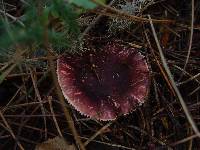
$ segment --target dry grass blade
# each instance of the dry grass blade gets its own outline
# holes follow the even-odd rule
[[[50,110],[54,121],[55,125],[60,137],[63,137],[62,133],[60,129],[56,118],[55,115],[52,104],[52,97],[48,97],[48,101],[50,106]]]
[[[54,60],[52,58],[52,50],[49,43],[48,36],[48,32],[47,28],[44,29],[46,29],[44,33],[44,45],[48,53],[47,57],[48,57],[49,66],[51,71],[52,76],[54,85],[55,85],[56,91],[56,93],[63,109],[65,117],[69,125],[70,130],[71,130],[75,140],[76,140],[76,144],[80,147],[81,150],[85,150],[85,148],[82,142],[79,137],[78,133],[74,125],[74,122],[71,116],[69,111],[66,107],[65,104],[65,100],[60,87],[58,81],[55,67],[54,62]]]
[[[190,136],[176,142],[171,144],[173,146],[175,146],[189,141],[199,136],[195,135],[197,134]]]
[[[112,124],[112,122],[110,122],[104,126],[93,135],[83,144],[86,146],[100,134]]]
[[[22,21],[21,21],[17,18],[13,16],[8,13],[7,13],[4,11],[0,10],[0,13],[8,17],[9,18],[11,18],[14,22],[17,21],[21,26],[25,27],[25,26]]]
[[[87,25],[89,26],[85,29],[80,38],[81,39],[88,33],[90,29],[94,27],[94,26],[100,19],[103,15],[104,14],[101,14],[99,15],[92,21],[90,25]],[[108,5],[109,6],[111,6],[115,1],[116,0],[112,0]],[[106,7],[105,9],[102,11],[106,11]]]
[[[146,39],[150,48],[156,62],[163,76],[169,87],[173,94],[174,96],[175,94],[174,90],[169,80],[168,79],[166,74],[164,70],[157,57],[151,45],[151,43],[145,30],[144,34],[145,32]]]
[[[129,150],[137,150],[134,148],[132,148],[125,146],[117,144],[114,144],[110,143],[97,140],[93,140],[92,142],[98,143],[104,145],[105,145],[116,148],[116,149]],[[87,140],[90,138],[82,137],[82,136],[79,138]],[[70,133],[69,135],[71,135]]]
[[[189,73],[188,72],[184,70],[180,67],[176,65],[173,65],[175,68],[181,71],[185,74],[190,77],[190,78],[184,81],[177,84],[178,86],[184,83],[183,82],[185,83],[186,81],[186,83],[190,81],[188,80],[194,80],[198,83],[200,84],[200,81],[196,78],[199,77],[200,73],[199,73],[194,76]]]
[[[58,83],[56,75],[56,72],[53,60],[50,58],[49,60],[51,71],[53,77],[53,81],[56,88],[56,92],[61,103],[64,113],[68,123],[69,123],[69,126],[72,132],[77,143],[77,145],[79,145],[81,150],[85,150],[85,149],[78,135],[76,128],[75,128],[73,120],[70,114],[68,109],[67,109],[65,105],[65,101],[61,90]],[[51,54],[48,55],[51,56]]]
[[[139,128],[135,126],[133,126],[131,125],[130,127],[146,135],[147,135],[153,140],[159,143],[159,144],[167,146],[169,150],[171,150],[173,149],[164,142],[159,139],[158,139],[155,137],[150,135],[145,131],[144,130]]]
[[[16,66],[17,64],[16,63],[12,65],[1,74],[0,75],[0,85],[4,80],[9,74]]]
[[[3,68],[6,70],[3,71],[2,69],[0,72],[0,85],[4,80],[10,73],[22,60],[22,56],[26,51],[27,50],[21,51],[20,51],[17,49],[15,54],[13,58],[9,63],[8,61],[8,65],[5,66],[7,67]]]
[[[150,19],[150,23],[151,27],[154,37],[155,40],[158,48],[162,63],[165,70],[173,87],[178,98],[181,104],[187,118],[192,128],[197,136],[200,137],[200,134],[198,128],[195,123],[188,109],[178,88],[177,87],[170,70],[168,66],[160,45],[156,32],[152,21],[150,15],[148,15],[149,19]]]
[[[194,80],[200,76],[200,73],[197,74],[184,81],[177,84],[178,86],[184,84],[185,84],[193,80]],[[197,79],[197,81],[198,81],[198,80]]]
[[[43,103],[42,104],[42,99],[40,95],[39,89],[38,89],[36,81],[36,77],[32,70],[30,68],[31,77],[33,85],[35,92],[36,95],[38,100],[40,103],[41,111],[44,116],[44,120],[45,134],[45,138],[47,138],[47,126],[46,121],[47,123],[46,119],[45,115],[46,117],[46,115]]]
[[[148,18],[144,18],[128,14],[128,13],[122,11],[109,6],[102,3],[96,0],[90,0],[100,6],[101,6],[105,9],[103,10],[108,10],[115,13],[116,14],[115,18],[117,15],[117,17],[121,16],[119,17],[125,17],[127,19],[133,20],[137,22],[147,22],[145,23],[149,22],[149,19]],[[155,23],[165,23],[163,24],[167,23],[167,24],[171,23],[175,23],[175,21],[173,20],[163,20],[153,19],[151,20]]]
[[[187,66],[190,56],[192,46],[193,34],[194,30],[193,32],[194,28],[194,0],[190,1],[192,2],[192,8],[191,17],[192,15],[191,22],[191,30],[190,28],[191,32],[190,30],[190,36],[189,47],[186,60],[184,65],[184,69],[182,70],[185,70]]]
[[[2,119],[7,128],[7,129],[10,133],[13,138],[14,139],[21,150],[25,150],[21,144],[18,140],[11,128],[3,115],[1,111],[0,112],[0,116]]]

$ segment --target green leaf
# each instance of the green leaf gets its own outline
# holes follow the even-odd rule
[[[80,29],[76,20],[78,16],[77,11],[75,9],[74,5],[68,2],[64,2],[64,0],[52,0],[40,10],[38,10],[38,3],[36,2],[31,3],[31,5],[27,5],[24,10],[25,10],[24,14],[20,21],[22,21],[25,26],[20,26],[14,23],[5,22],[5,20],[0,19],[0,29],[1,33],[0,38],[0,55],[5,56],[5,52],[8,53],[11,48],[17,44],[21,44],[24,46],[35,46],[40,47],[44,41],[44,28],[48,25],[49,40],[53,47],[60,48],[64,49],[69,48],[72,42],[73,41],[77,40],[80,32]],[[62,30],[60,31],[55,30],[55,26],[51,25],[51,21],[52,16],[58,20],[59,20],[58,24],[62,25]],[[85,2],[93,3],[88,0]]]
[[[67,25],[69,25],[70,31],[75,32],[73,33],[77,33],[79,29],[78,24],[76,21],[77,16],[78,17],[76,13],[74,12],[73,7],[69,4],[64,3],[63,1],[55,0],[53,2],[52,12],[53,11],[55,15],[56,11],[58,15],[61,20]]]
[[[106,0],[95,0],[98,2],[104,4],[106,4]]]
[[[40,18],[40,21],[44,26],[47,25],[49,20],[48,19],[50,11],[50,9],[51,8],[47,7],[45,8],[44,9],[42,15],[38,18]]]
[[[51,9],[51,15],[55,17],[55,18],[59,18],[59,14],[58,13],[55,9]]]
[[[82,7],[86,9],[92,9],[96,7],[97,5],[89,0],[70,0],[70,3],[72,3],[78,6]]]

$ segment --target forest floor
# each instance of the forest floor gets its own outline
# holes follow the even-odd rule
[[[200,133],[198,129],[200,126],[200,31],[200,1],[188,0],[137,0],[137,7],[134,2],[129,7],[130,1],[118,0],[112,0],[98,7],[83,12],[77,20],[80,25],[81,36],[84,40],[83,48],[93,48],[98,47],[98,44],[115,40],[122,41],[130,46],[139,50],[147,61],[150,71],[151,84],[149,88],[149,93],[143,105],[139,107],[128,115],[120,116],[115,121],[100,121],[83,116],[65,101],[63,102],[59,92],[59,88],[55,81],[56,59],[62,54],[58,53],[52,57],[41,51],[33,52],[29,55],[16,53],[10,59],[0,59],[0,150],[25,149],[29,150],[34,149],[43,142],[56,137],[63,137],[68,143],[63,149],[71,149],[67,145],[78,145],[89,150],[147,150],[166,150],[170,149],[181,150],[196,150],[200,149]],[[11,20],[22,16],[24,12],[22,5],[26,2],[20,1],[0,1],[0,15],[5,14]],[[3,9],[3,4],[7,6],[7,9]],[[44,147],[40,149],[48,149]],[[63,112],[63,105],[65,108]]]

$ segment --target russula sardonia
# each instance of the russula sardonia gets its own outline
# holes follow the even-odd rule
[[[65,97],[72,106],[81,113],[87,116],[101,120],[114,120],[118,116],[123,114],[127,114],[135,109],[136,107],[144,102],[147,95],[150,82],[149,75],[149,70],[146,62],[144,58],[136,49],[132,48],[125,47],[125,46],[116,42],[111,42],[104,46],[103,49],[97,52],[89,51],[85,52],[80,55],[74,55],[70,54],[60,57],[57,62],[57,71],[59,83],[61,87],[63,93]]]

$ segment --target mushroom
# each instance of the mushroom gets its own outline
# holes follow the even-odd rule
[[[57,61],[57,73],[60,86],[65,97],[70,104],[77,110],[82,114],[95,119],[107,121],[108,120],[113,120],[117,117],[121,115],[125,115],[136,109],[138,106],[144,102],[147,95],[150,82],[148,66],[143,56],[139,53],[137,49],[127,47],[119,43],[115,42],[109,42],[101,50],[97,51],[87,51],[82,53],[78,55],[68,54],[60,57]]]

